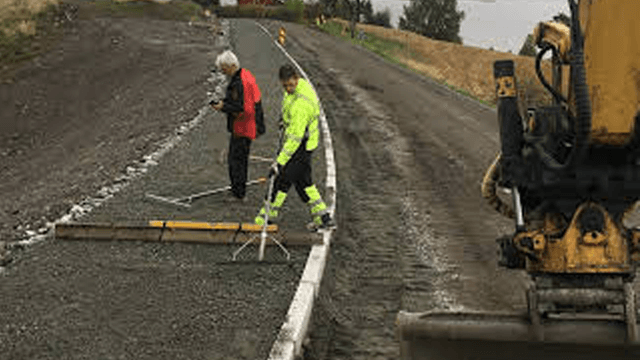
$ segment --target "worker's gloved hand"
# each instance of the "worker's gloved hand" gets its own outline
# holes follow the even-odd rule
[[[278,121],[278,127],[281,132],[284,128],[284,121],[281,115]]]
[[[281,165],[277,162],[273,162],[271,166],[270,167],[269,173],[269,177],[276,176],[280,173],[282,169],[282,165]]]
[[[221,100],[212,100],[209,104],[212,108],[219,111],[222,109],[224,102]]]

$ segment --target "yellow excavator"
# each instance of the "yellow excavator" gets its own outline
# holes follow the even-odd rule
[[[640,261],[640,229],[628,224],[640,196],[640,0],[568,0],[571,13],[570,26],[554,22],[542,22],[535,28],[534,37],[538,49],[535,65],[539,80],[551,95],[552,103],[520,112],[513,60],[501,60],[494,63],[494,71],[501,150],[484,177],[481,193],[498,212],[515,220],[515,232],[498,239],[498,265],[510,269],[527,271],[530,284],[526,292],[527,310],[521,314],[501,313],[427,311],[422,313],[399,312],[396,321],[402,359],[465,359],[640,359],[640,335],[638,331],[636,296],[633,285],[637,266]],[[541,69],[543,57],[551,55],[551,81],[546,79]],[[512,202],[504,201],[496,194],[499,187],[510,190]],[[569,69],[568,84],[563,84],[562,72]]]

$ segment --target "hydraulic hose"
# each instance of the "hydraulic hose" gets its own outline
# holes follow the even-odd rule
[[[546,44],[542,49],[536,56],[535,67],[536,73],[539,79],[542,84],[554,97],[558,103],[567,103],[567,99],[559,93],[547,82],[541,70],[541,61],[543,57],[548,51],[552,50],[555,56],[557,56],[557,51],[555,47],[550,44]]]
[[[574,81],[574,88],[576,103],[577,120],[576,133],[576,153],[572,158],[572,163],[582,160],[590,138],[592,122],[591,105],[586,78],[586,73],[584,57],[584,38],[581,31],[580,22],[577,3],[572,0],[568,0],[571,11],[572,21],[571,25],[572,29],[571,33],[572,37],[572,63],[571,68]]]
[[[509,204],[502,201],[497,194],[497,181],[499,176],[498,165],[501,161],[502,157],[502,153],[499,153],[487,170],[483,179],[481,189],[482,195],[487,201],[489,205],[502,215],[508,218],[515,219],[515,213],[513,208]]]
[[[573,82],[573,88],[575,95],[576,108],[575,141],[574,146],[565,163],[559,163],[552,155],[548,154],[542,145],[537,142],[534,146],[545,165],[554,170],[565,170],[573,166],[583,158],[588,145],[591,132],[591,106],[586,78],[586,72],[584,58],[584,39],[581,31],[578,10],[578,5],[572,0],[568,0],[571,13],[571,35],[572,39],[571,46],[571,67]],[[539,62],[545,52],[549,50],[546,45],[536,58],[536,69],[543,85],[548,86],[539,69]]]

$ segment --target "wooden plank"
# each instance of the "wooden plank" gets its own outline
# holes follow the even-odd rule
[[[163,229],[157,228],[151,228],[147,226],[124,226],[106,223],[57,223],[55,226],[55,237],[61,239],[85,239],[108,240],[131,240],[154,241],[159,241]]]
[[[295,245],[316,245],[323,244],[323,235],[320,233],[313,233],[306,231],[281,231],[279,238],[276,239],[284,244]]]
[[[153,220],[148,223],[152,227],[157,227],[171,229],[185,229],[208,230],[226,230],[237,231],[240,227],[240,223],[214,223],[200,222],[178,221],[169,221]]]
[[[231,230],[235,231],[241,228],[242,231],[247,232],[261,232],[264,226],[260,225],[247,223],[213,223],[201,222],[179,221],[172,221],[152,220],[149,222],[149,226],[156,227],[191,229],[226,230]],[[268,233],[278,232],[278,225],[267,225],[267,231]]]
[[[255,236],[255,243],[259,245],[260,233],[252,224],[242,224],[242,230],[240,223],[196,223],[178,222],[172,225],[170,221],[163,227],[163,221],[154,221],[148,226],[115,224],[107,223],[59,223],[55,225],[55,235],[56,239],[79,240],[125,240],[202,243],[217,244],[224,244],[243,243],[250,240]],[[281,232],[277,237],[274,233],[279,230],[276,225],[268,226],[269,236],[286,245],[308,245],[321,244],[323,240],[321,234],[304,232]],[[271,241],[267,241],[267,245],[276,245]]]
[[[244,223],[242,225],[242,231],[249,232],[262,232],[263,229],[263,225]],[[268,225],[266,230],[268,231],[266,232],[277,232],[278,230],[278,226],[276,225]]]
[[[182,242],[203,243],[226,244],[233,244],[236,233],[235,231],[203,230],[179,228],[174,228],[172,229],[165,229],[162,234],[162,242]]]

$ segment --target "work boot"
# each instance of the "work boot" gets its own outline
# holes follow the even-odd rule
[[[234,194],[232,192],[228,192],[222,201],[226,204],[242,204],[247,202],[246,197],[241,197],[243,198],[238,197]]]
[[[316,232],[320,230],[332,230],[337,228],[336,224],[329,214],[324,214],[321,219],[323,223],[319,224],[315,223],[317,222],[312,222],[308,224],[307,225],[307,229],[312,232]]]

